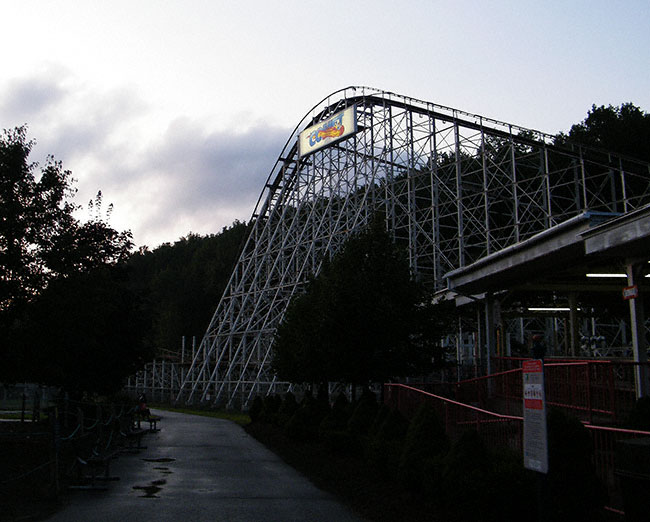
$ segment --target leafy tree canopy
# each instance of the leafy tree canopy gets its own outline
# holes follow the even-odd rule
[[[135,291],[144,297],[151,322],[145,335],[146,343],[158,351],[178,351],[183,336],[200,338],[205,331],[230,277],[249,227],[245,223],[236,221],[229,227],[224,227],[220,234],[204,236],[190,234],[171,244],[164,244],[152,251],[143,249],[129,260],[130,279]]]
[[[643,111],[632,103],[624,103],[619,107],[593,105],[586,118],[580,123],[573,125],[568,134],[560,133],[557,138],[559,145],[570,141],[628,156],[650,162],[650,114]]]
[[[96,215],[83,224],[73,214],[79,207],[70,201],[76,192],[71,173],[50,156],[37,176],[37,165],[28,160],[34,141],[28,141],[25,126],[3,131],[0,137],[0,333],[3,341],[0,345],[0,379],[8,381],[25,380],[63,385],[70,389],[84,389],[88,391],[105,391],[122,384],[117,376],[132,371],[133,363],[141,354],[135,326],[137,300],[129,293],[123,279],[115,277],[114,267],[129,256],[133,245],[130,231],[118,232],[108,225],[106,217],[101,215],[102,195],[99,191],[92,205]]]
[[[50,281],[124,259],[133,247],[131,232],[117,232],[100,219],[95,219],[83,224],[72,215],[78,207],[70,201],[75,192],[71,172],[63,169],[62,164],[49,157],[39,176],[35,174],[38,166],[28,160],[34,142],[27,140],[25,127],[19,127],[12,130],[4,130],[0,138],[0,311],[5,311],[12,306],[31,300],[43,290]],[[101,205],[101,191],[95,200]]]
[[[431,362],[431,352],[415,342],[413,334],[417,329],[418,306],[422,298],[421,290],[410,276],[408,262],[401,249],[392,242],[389,236],[378,224],[369,230],[347,241],[341,253],[324,265],[320,273],[307,287],[305,293],[293,299],[277,332],[273,367],[281,379],[302,383],[318,383],[336,381],[360,384],[385,381],[393,377],[422,374]]]

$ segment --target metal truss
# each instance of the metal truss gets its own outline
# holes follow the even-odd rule
[[[148,400],[156,402],[173,402],[181,388],[183,383],[187,376],[187,365],[180,364],[176,361],[163,359],[156,359],[151,362],[147,363],[144,368],[129,378],[125,387],[126,391],[130,392],[137,395],[144,393],[148,394]]]
[[[176,401],[213,403],[244,408],[254,395],[287,390],[290,385],[277,381],[270,368],[274,334],[291,299],[319,270],[323,260],[337,253],[347,238],[363,229],[376,215],[384,219],[388,231],[408,249],[412,273],[433,291],[445,288],[444,274],[516,243],[587,210],[620,213],[638,208],[649,201],[650,187],[648,165],[581,147],[563,148],[555,145],[553,136],[454,109],[366,87],[348,87],[329,96],[314,107],[295,128],[269,175],[252,217],[252,230],[229,282],[179,390]],[[301,130],[356,105],[357,134],[300,158],[296,141]]]

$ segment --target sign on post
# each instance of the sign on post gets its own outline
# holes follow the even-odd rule
[[[624,300],[636,299],[638,296],[638,289],[637,285],[627,287],[623,288],[622,294]]]
[[[523,394],[524,426],[524,467],[542,473],[548,473],[548,448],[543,364],[543,360],[531,360],[523,362]]]

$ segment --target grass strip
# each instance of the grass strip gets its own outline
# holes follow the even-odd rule
[[[158,404],[149,405],[153,409],[188,414],[214,418],[218,418],[232,421],[242,426],[248,425],[251,421],[250,417],[246,414],[238,412],[223,410],[192,409],[190,408],[174,407]]]

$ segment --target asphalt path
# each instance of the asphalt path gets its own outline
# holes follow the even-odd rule
[[[162,419],[159,432],[148,434],[142,439],[147,448],[136,454],[121,456],[111,464],[111,475],[118,475],[121,480],[108,483],[108,491],[76,491],[66,494],[63,508],[47,520],[52,522],[153,521],[157,522],[170,521],[258,521],[271,522],[310,521],[361,522],[361,520],[329,494],[318,489],[306,478],[290,467],[236,424],[226,420],[169,412],[156,412]]]

